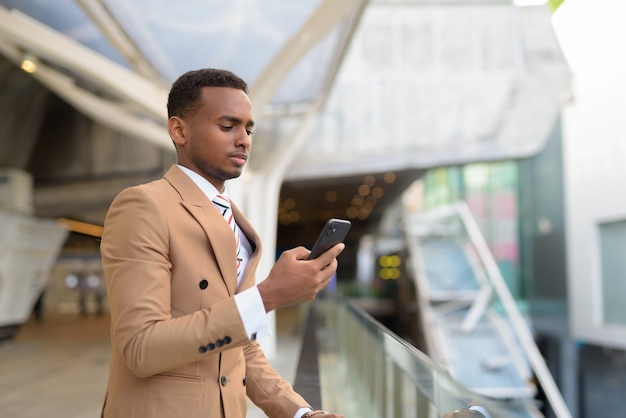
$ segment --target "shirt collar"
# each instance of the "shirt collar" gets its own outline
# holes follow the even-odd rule
[[[219,194],[224,197],[228,199],[227,191],[225,186],[224,192],[220,192],[207,180],[203,177],[197,173],[179,164],[177,165],[201,190],[209,199],[209,200],[213,201],[215,197]]]

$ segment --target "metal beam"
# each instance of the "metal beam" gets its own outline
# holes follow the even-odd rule
[[[167,90],[142,76],[117,64],[62,34],[15,10],[8,11],[0,6],[0,38],[6,44],[15,46],[24,52],[30,53],[74,73],[124,101],[138,105],[152,116],[165,122],[167,118],[166,110],[167,96]]]
[[[323,0],[311,16],[294,36],[285,43],[279,52],[265,68],[250,90],[250,96],[256,108],[262,109],[269,104],[275,93],[294,66],[342,20],[349,17],[351,13],[362,11],[368,0],[346,0],[338,2],[334,0]]]
[[[299,121],[301,125],[293,136],[289,138],[282,138],[278,143],[278,149],[271,154],[262,156],[263,164],[260,170],[269,173],[281,182],[304,138],[304,133],[314,117],[319,111],[326,99],[353,34],[365,8],[367,0],[348,0],[337,3],[333,0],[324,0],[300,29],[291,39],[287,41],[278,53],[266,67],[252,87],[250,92],[250,96],[255,108],[262,109],[267,106],[282,83],[294,66],[317,44],[343,21],[347,22],[335,51],[335,55],[327,72],[323,90]]]
[[[130,112],[120,103],[114,103],[98,96],[76,85],[70,77],[53,68],[37,62],[37,71],[30,75],[51,91],[81,112],[93,120],[116,131],[137,139],[152,143],[168,150],[175,150],[164,126],[152,120],[136,116]],[[14,47],[9,46],[0,42],[0,52],[18,66],[21,59],[20,51]]]
[[[161,86],[168,85],[162,76],[144,54],[133,40],[119,23],[102,0],[75,0],[90,18],[122,56],[129,62],[135,71],[155,83]]]

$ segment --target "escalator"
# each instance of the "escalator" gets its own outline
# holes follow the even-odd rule
[[[439,209],[406,215],[403,226],[412,275],[415,284],[419,313],[427,354],[463,386],[490,399],[512,402],[522,406],[526,417],[542,417],[536,395],[542,389],[557,417],[570,417],[569,412],[535,343],[527,319],[522,316],[508,288],[476,222],[466,205],[462,201]]]

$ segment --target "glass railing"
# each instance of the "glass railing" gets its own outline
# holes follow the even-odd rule
[[[434,418],[456,409],[466,407],[472,402],[482,404],[490,413],[492,418],[541,417],[535,405],[526,402],[488,399],[472,392],[460,384],[445,370],[439,366],[429,357],[399,337],[346,299],[340,298],[319,299],[312,305],[319,355],[321,398],[324,409],[342,413],[348,417],[377,418]]]

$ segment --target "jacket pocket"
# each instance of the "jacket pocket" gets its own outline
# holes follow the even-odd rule
[[[208,410],[207,386],[204,378],[199,376],[165,372],[151,377],[146,396],[146,402],[144,410],[144,417],[148,418],[166,418],[189,417],[199,416],[200,411]]]

